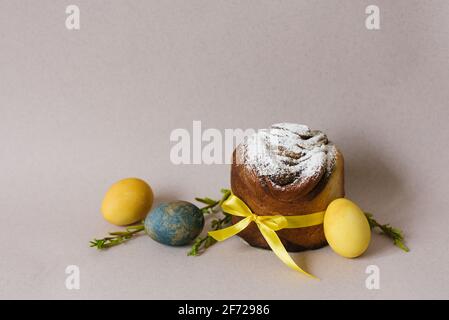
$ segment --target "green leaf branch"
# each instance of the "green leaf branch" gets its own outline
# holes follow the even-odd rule
[[[196,201],[206,204],[207,206],[201,208],[202,212],[207,215],[215,214],[220,211],[221,205],[229,196],[232,192],[228,189],[221,189],[222,197],[220,200],[214,200],[207,197],[205,198],[195,198]],[[204,252],[208,248],[216,243],[217,241],[209,235],[205,235],[197,238],[194,242],[191,249],[188,253],[189,256],[197,256]],[[225,227],[231,223],[231,215],[222,211],[224,217],[216,218],[211,221],[211,230],[217,230],[221,229]]]
[[[130,226],[125,229],[125,231],[109,232],[109,236],[101,239],[93,239],[90,243],[90,247],[94,247],[100,250],[109,248],[115,246],[119,245],[129,240],[145,230],[143,223],[138,225]]]
[[[402,230],[393,227],[388,224],[381,224],[374,219],[372,214],[368,213],[365,213],[371,228],[372,229],[378,228],[381,232],[383,234],[392,239],[394,244],[395,245],[401,249],[406,252],[409,252],[410,250],[405,244],[404,235],[402,231]]]

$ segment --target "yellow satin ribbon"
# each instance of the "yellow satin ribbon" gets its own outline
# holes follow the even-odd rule
[[[253,213],[243,201],[232,193],[221,205],[223,211],[236,216],[245,217],[241,221],[229,227],[215,231],[210,231],[209,235],[218,241],[223,241],[237,234],[248,226],[251,222],[255,222],[263,236],[272,250],[278,257],[284,263],[291,268],[313,278],[317,278],[302,269],[295,263],[286,250],[275,231],[287,228],[302,228],[322,224],[324,219],[324,211],[306,215],[296,216],[285,216],[281,215],[265,216],[259,216]]]

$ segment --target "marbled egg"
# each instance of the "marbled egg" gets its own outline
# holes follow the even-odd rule
[[[175,202],[163,203],[152,210],[145,220],[145,228],[148,235],[153,239],[164,244],[174,246],[180,246],[185,245],[191,242],[200,234],[204,226],[204,215],[198,207],[186,201],[173,201]]]

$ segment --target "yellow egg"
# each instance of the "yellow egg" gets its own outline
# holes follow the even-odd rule
[[[369,245],[371,237],[371,230],[367,219],[363,211],[355,204],[349,200],[343,198],[339,198],[330,203],[325,213],[324,220],[324,230],[325,236],[331,248],[338,254],[347,258],[352,258],[360,256],[365,252]]]
[[[153,193],[151,187],[143,180],[135,178],[128,178],[119,181],[112,185],[106,193],[102,203],[101,210],[105,219],[112,224],[120,226],[127,225],[143,220],[146,216],[151,208],[153,201]]]

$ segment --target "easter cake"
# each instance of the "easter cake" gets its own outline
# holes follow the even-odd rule
[[[258,215],[282,215],[287,216],[304,215],[326,210],[329,203],[338,198],[344,197],[344,169],[343,156],[335,145],[331,143],[323,132],[311,129],[304,125],[289,123],[280,123],[259,131],[247,137],[234,151],[231,172],[231,188],[233,193],[245,202],[252,211]],[[288,251],[300,251],[319,248],[327,244],[322,224],[304,228],[284,229],[277,232],[283,244]],[[254,247],[270,248],[253,221],[245,230],[237,234]],[[232,220],[234,224],[241,220],[241,217],[233,216]]]

